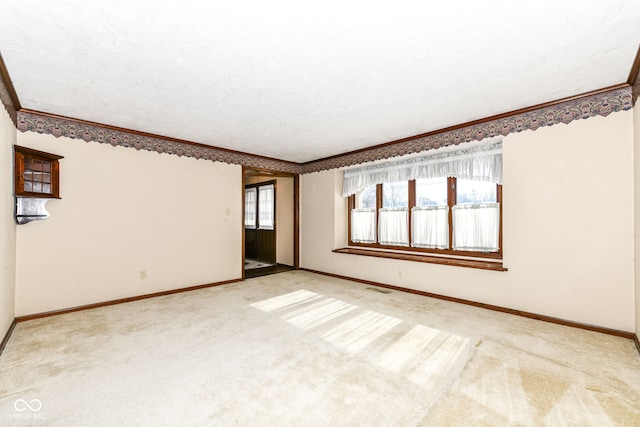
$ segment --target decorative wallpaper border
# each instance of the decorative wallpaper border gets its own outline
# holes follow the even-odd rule
[[[300,170],[300,164],[273,159],[230,150],[177,141],[166,138],[142,135],[137,133],[111,129],[111,128],[97,124],[90,124],[66,118],[52,116],[35,112],[19,111],[17,115],[17,128],[22,132],[34,132],[52,135],[57,138],[62,137],[100,143],[133,148],[137,150],[150,151],[213,161],[297,174]]]
[[[17,113],[15,108],[11,97],[3,79],[0,77],[0,101],[3,105],[10,117],[14,124],[17,126]]]
[[[298,174],[304,174],[345,167],[463,143],[528,130],[536,130],[542,127],[563,123],[567,124],[577,120],[598,116],[606,117],[613,112],[628,110],[633,107],[633,95],[640,86],[640,77],[633,86],[617,88],[540,108],[535,110],[509,116],[395,143],[384,144],[364,150],[301,164],[284,161],[240,152],[153,136],[148,136],[81,121],[41,113],[22,110],[17,112],[17,128],[22,132],[33,132],[50,134],[56,137],[66,137],[131,148],[245,166],[254,168]],[[5,99],[9,95],[4,85],[0,85],[0,95],[6,108]],[[12,104],[9,96],[9,112],[11,115]]]
[[[304,174],[345,167],[424,151],[501,135],[505,136],[509,134],[526,130],[536,130],[542,127],[563,123],[567,124],[573,121],[598,116],[607,116],[613,112],[628,110],[633,107],[632,87],[626,87],[586,96],[580,98],[531,111],[481,123],[396,143],[384,145],[361,151],[349,153],[334,157],[311,162],[303,164],[302,170]],[[640,79],[636,79],[637,86]]]

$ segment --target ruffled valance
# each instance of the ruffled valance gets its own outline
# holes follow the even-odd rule
[[[491,141],[467,148],[461,147],[453,150],[449,149],[433,151],[429,154],[403,160],[392,161],[356,168],[345,170],[343,184],[343,198],[357,193],[374,184],[386,183],[430,178],[453,177],[465,179],[502,183],[502,139],[492,139]]]

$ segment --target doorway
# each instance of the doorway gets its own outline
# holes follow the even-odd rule
[[[247,168],[243,168],[243,203],[244,213],[243,236],[243,277],[248,278],[260,276],[298,268],[298,175],[279,172]]]

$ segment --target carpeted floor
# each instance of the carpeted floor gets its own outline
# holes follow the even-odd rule
[[[0,425],[146,425],[357,426],[470,425],[517,426],[522,425],[577,426],[640,425],[640,357],[629,340],[399,292],[379,293],[364,285],[300,271],[292,271],[217,287],[20,323],[0,359]]]

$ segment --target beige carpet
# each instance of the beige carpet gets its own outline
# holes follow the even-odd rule
[[[411,426],[415,425],[572,426],[640,425],[640,360],[632,341],[400,292],[380,293],[359,284],[299,271],[294,271],[207,289],[21,323],[17,327],[0,360],[0,425],[206,425]]]

